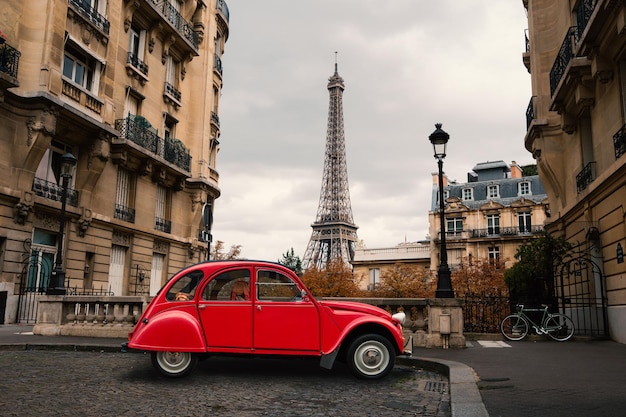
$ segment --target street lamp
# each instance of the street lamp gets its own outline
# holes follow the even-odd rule
[[[454,298],[454,292],[452,288],[451,277],[451,272],[447,260],[446,235],[445,231],[444,206],[443,173],[443,160],[446,155],[446,149],[449,138],[449,134],[441,129],[442,123],[436,123],[436,130],[428,137],[433,146],[434,156],[437,160],[438,164],[439,200],[440,234],[441,235],[440,254],[440,262],[437,274],[437,288],[435,294],[436,298]]]
[[[64,234],[66,210],[67,193],[70,180],[74,174],[77,160],[71,153],[66,153],[61,158],[61,171],[60,175],[62,179],[62,186],[61,209],[59,230],[55,266],[50,276],[49,285],[45,293],[49,295],[63,295],[67,292],[64,286],[65,280],[65,272],[62,266],[62,259]]]
[[[206,260],[209,261],[210,259],[210,248],[212,240],[212,236],[211,231],[213,220],[212,201],[208,199],[207,203],[204,204],[203,209],[203,225],[204,223],[203,238],[206,243],[207,241],[207,255]]]

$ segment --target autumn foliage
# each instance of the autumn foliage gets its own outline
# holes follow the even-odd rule
[[[391,269],[382,271],[380,285],[375,289],[364,294],[364,296],[371,297],[398,298],[426,298],[433,297],[435,289],[433,285],[434,281],[430,276],[429,272],[424,270],[424,268],[414,265],[397,263]]]
[[[307,269],[301,279],[315,297],[358,297],[360,293],[356,280],[350,268],[340,259],[329,260],[324,269],[319,269],[313,266]]]
[[[451,277],[452,285],[456,298],[462,298],[469,295],[496,296],[508,296],[508,290],[504,278],[504,262],[487,259],[470,259],[464,258],[459,267],[454,269]]]

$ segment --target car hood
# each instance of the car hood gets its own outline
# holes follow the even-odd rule
[[[384,310],[378,307],[367,304],[357,302],[347,301],[333,301],[323,300],[318,302],[324,306],[333,310],[340,311],[338,310],[357,312],[367,314],[369,314],[390,320],[391,320],[391,314]]]

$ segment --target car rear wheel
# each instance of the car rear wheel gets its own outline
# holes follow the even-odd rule
[[[395,351],[392,345],[386,338],[376,334],[366,334],[355,339],[351,344],[348,350],[347,361],[349,367],[353,374],[360,378],[371,379],[381,378],[387,375],[392,369],[395,363]]]
[[[152,352],[151,357],[153,366],[162,374],[168,377],[183,377],[192,371],[196,366],[198,362],[198,355],[190,352],[166,352],[160,351],[158,352]]]

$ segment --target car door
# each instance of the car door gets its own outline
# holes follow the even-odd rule
[[[201,298],[198,303],[199,314],[205,336],[208,349],[228,350],[239,351],[252,349],[252,303],[250,295],[250,270],[239,268],[223,272],[210,279],[203,290]]]
[[[278,271],[260,269],[256,271],[255,288],[255,303],[253,312],[254,330],[253,347],[257,349],[282,351],[286,350],[307,352],[320,352],[320,322],[317,307],[309,297],[302,297],[301,287],[290,277]]]

